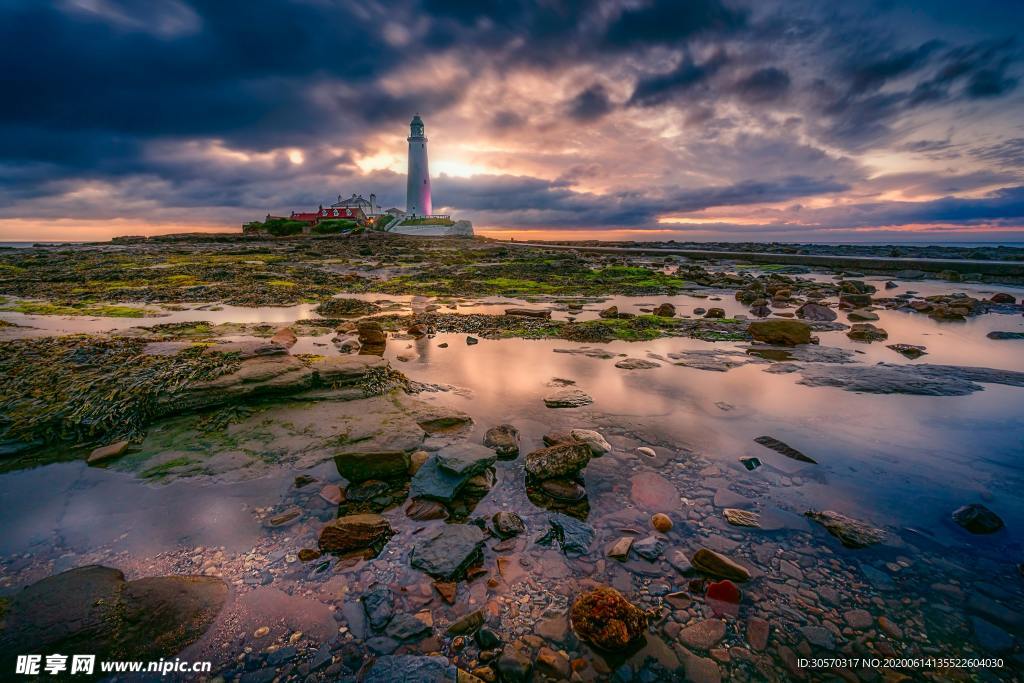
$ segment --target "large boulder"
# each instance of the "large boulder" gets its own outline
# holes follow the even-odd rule
[[[319,546],[321,550],[329,552],[348,552],[370,548],[378,548],[388,541],[395,532],[386,518],[376,514],[356,514],[341,517],[330,522],[320,531]]]
[[[807,324],[796,320],[763,320],[751,322],[748,328],[748,332],[754,340],[769,344],[791,346],[811,343],[811,329]]]
[[[145,578],[127,582],[121,572],[112,568],[93,565],[74,569],[44,579],[11,596],[0,631],[0,660],[7,671],[13,671],[15,654],[30,652],[90,653],[102,659],[128,659],[138,657],[147,660],[171,658],[204,634],[223,607],[229,590],[220,578],[201,576],[170,576]]]
[[[888,335],[887,331],[872,324],[868,323],[855,323],[847,333],[848,338],[852,340],[866,342],[881,341],[887,339]]]
[[[482,550],[485,540],[484,532],[478,526],[465,524],[449,524],[439,528],[419,539],[413,547],[410,560],[412,566],[438,579],[445,580],[458,580],[469,567],[482,559]]]
[[[627,648],[632,643],[641,637],[647,626],[647,619],[645,613],[626,599],[623,595],[613,588],[607,586],[603,586],[582,594],[575,600],[570,613],[572,627],[580,638],[603,650],[610,651],[619,651]]]
[[[993,533],[1003,528],[1004,522],[999,516],[983,505],[979,504],[970,504],[961,507],[952,513],[952,517],[955,522],[968,531],[975,534],[984,534]]]
[[[528,474],[538,479],[546,479],[571,475],[583,469],[588,463],[591,457],[591,447],[585,443],[575,442],[560,444],[534,451],[526,456],[525,468]]]

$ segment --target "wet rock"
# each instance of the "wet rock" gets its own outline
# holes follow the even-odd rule
[[[619,313],[617,306],[614,305],[601,310],[598,314],[600,318],[610,319],[618,317]]]
[[[87,464],[96,464],[119,457],[125,453],[130,446],[130,441],[126,440],[122,440],[93,450],[88,457]]]
[[[447,635],[461,635],[473,633],[483,625],[484,621],[484,611],[480,608],[463,616],[450,624],[447,630]]]
[[[549,447],[552,446],[566,444],[572,444],[576,443],[576,439],[572,437],[570,430],[556,430],[544,434],[542,438],[544,445]]]
[[[747,457],[745,458],[741,458],[740,461],[748,471],[752,471],[756,469],[762,465],[759,459],[755,457]]]
[[[485,538],[483,531],[478,526],[463,524],[449,524],[435,530],[424,538],[420,538],[413,547],[410,561],[412,566],[438,579],[452,580],[460,578],[470,566],[482,559],[481,551]]]
[[[814,626],[805,626],[799,629],[809,643],[816,647],[828,650],[834,650],[836,645],[834,636],[832,632],[824,627]]]
[[[571,443],[552,446],[531,452],[526,456],[525,469],[527,473],[538,479],[544,479],[562,477],[575,474],[586,467],[591,457],[591,451],[588,445],[581,443]]]
[[[710,619],[695,623],[684,628],[680,631],[678,640],[688,647],[703,650],[708,650],[721,641],[725,634],[726,628],[725,622],[717,619]]]
[[[322,499],[332,505],[339,505],[344,498],[340,487],[335,484],[326,484],[321,490],[318,495]]]
[[[748,332],[754,340],[764,343],[775,345],[792,346],[800,344],[807,344],[811,342],[810,327],[805,323],[795,320],[764,320],[751,322],[748,328]]]
[[[995,340],[1024,340],[1024,332],[997,331],[993,331],[986,334],[987,338]]]
[[[505,310],[505,315],[514,316],[536,318],[550,319],[552,311],[544,309],[509,308]]]
[[[548,408],[572,408],[585,406],[591,404],[594,399],[580,389],[569,387],[563,387],[549,394],[543,399],[545,404]]]
[[[634,552],[641,557],[649,561],[655,561],[663,552],[668,543],[666,538],[652,535],[634,542],[632,547]]]
[[[767,646],[770,630],[769,622],[764,619],[757,617],[749,617],[747,621],[746,636],[747,641],[755,651],[763,651]]]
[[[972,616],[970,620],[972,631],[977,642],[984,650],[997,654],[1009,654],[1014,648],[1014,637],[1001,628],[980,617]]]
[[[355,483],[371,480],[381,480],[401,478],[406,478],[410,465],[410,457],[405,451],[370,451],[366,452],[356,451],[340,453],[334,457],[335,464],[340,475],[350,482]]]
[[[744,582],[750,579],[750,572],[745,568],[729,558],[707,548],[700,548],[694,556],[691,561],[694,568],[708,575],[740,582]]]
[[[502,645],[502,641],[498,634],[486,627],[481,627],[476,632],[474,638],[482,650],[490,650],[498,648]]]
[[[702,657],[687,651],[683,659],[683,664],[687,683],[721,683],[722,679],[721,671],[717,662],[710,658]]]
[[[872,297],[868,294],[845,293],[841,293],[839,297],[840,306],[843,306],[853,308],[863,308],[872,305]]]
[[[881,616],[878,620],[879,627],[886,635],[895,640],[901,640],[903,637],[902,629],[885,616]]]
[[[611,451],[612,447],[608,441],[598,432],[594,430],[582,429],[572,429],[569,433],[572,440],[586,444],[590,449],[592,456],[599,457]]]
[[[540,490],[546,495],[558,501],[571,503],[583,500],[587,495],[585,488],[574,480],[566,478],[553,478],[542,481],[539,486]]]
[[[857,309],[850,311],[847,315],[848,319],[855,322],[860,321],[875,321],[879,320],[879,316],[875,313],[867,309]]]
[[[667,533],[672,529],[673,525],[671,518],[667,515],[663,513],[656,513],[651,518],[651,526],[661,533]]]
[[[993,533],[1003,528],[1004,522],[999,516],[983,505],[979,504],[969,504],[959,508],[951,514],[953,521],[968,531],[975,534],[986,534]]]
[[[528,683],[533,665],[531,648],[522,640],[518,640],[504,647],[496,663],[497,670],[503,682],[514,683]]]
[[[679,506],[680,495],[674,484],[655,472],[644,471],[636,474],[631,478],[631,499],[640,507],[650,511],[667,510],[675,509]]]
[[[113,568],[91,565],[70,570],[41,580],[10,596],[4,614],[4,622],[0,628],[0,659],[8,672],[14,672],[14,655],[30,652],[90,653],[104,659],[124,659],[136,657],[152,660],[172,657],[205,633],[224,606],[229,591],[222,579],[206,576],[172,576],[143,578],[127,582],[121,572]]]
[[[271,343],[278,344],[286,348],[290,348],[297,343],[297,337],[294,331],[289,327],[283,327],[276,331],[270,340]]]
[[[292,507],[269,518],[264,525],[270,528],[279,528],[287,526],[296,521],[302,516],[303,512],[299,507]]]
[[[360,679],[362,683],[397,683],[401,681],[414,681],[418,683],[451,683],[457,680],[458,669],[441,656],[397,655],[384,655],[376,658]]]
[[[622,536],[608,549],[607,556],[623,561],[627,558],[634,541],[634,537],[630,536]]]
[[[670,303],[662,303],[653,310],[653,315],[661,317],[674,317],[676,314],[676,309],[674,305]]]
[[[669,553],[668,558],[669,563],[678,573],[685,575],[693,574],[694,568],[688,556],[683,551],[676,549]]]
[[[923,364],[899,364],[879,363],[873,366],[856,365],[838,366],[815,364],[805,366],[800,370],[802,377],[798,383],[807,386],[826,386],[837,387],[847,391],[880,394],[898,394],[940,396],[956,396],[967,395],[983,389],[981,382],[1013,386],[1024,386],[1024,372],[986,368]]]
[[[380,630],[384,628],[394,616],[394,593],[388,588],[382,587],[370,591],[363,595],[361,602],[368,622],[373,629]]]
[[[1015,304],[1016,300],[1014,296],[1010,294],[1006,293],[995,293],[989,300],[994,303],[1001,304]]]
[[[412,499],[406,507],[405,512],[406,516],[417,521],[426,521],[438,519],[446,519],[449,514],[447,508],[441,503],[435,500],[423,499]]]
[[[798,318],[812,321],[827,322],[835,321],[838,317],[836,312],[827,306],[819,303],[812,302],[808,302],[796,309],[795,313]]]
[[[346,500],[357,502],[365,502],[384,495],[388,494],[390,487],[388,483],[377,480],[368,480],[360,483],[350,485],[345,492]]]
[[[584,593],[575,600],[570,613],[572,627],[580,638],[603,650],[612,651],[622,650],[641,637],[648,623],[644,612],[632,604],[614,588],[603,586]]]
[[[410,457],[410,465],[408,470],[409,476],[414,476],[420,468],[430,457],[429,453],[425,451],[420,450],[412,453]]]
[[[804,454],[798,450],[779,440],[770,436],[759,436],[754,439],[755,442],[778,453],[794,460],[814,464],[818,464],[815,460]]]
[[[571,556],[587,555],[596,535],[592,526],[576,519],[560,513],[556,513],[550,516],[548,520],[550,529],[544,535],[536,540],[537,544],[548,545],[557,542],[565,554]]]
[[[537,655],[535,663],[536,671],[542,675],[558,680],[564,680],[568,679],[571,672],[570,662],[568,657],[545,646],[540,648]]]
[[[709,309],[704,313],[703,317],[707,319],[721,319],[726,317],[724,309],[717,307],[713,307]]]
[[[451,503],[473,475],[469,474],[456,474],[442,467],[436,454],[433,454],[416,473],[412,479],[410,490],[410,495],[415,498],[423,498],[435,500],[447,503]],[[493,452],[489,451],[493,457]]]
[[[858,323],[853,325],[847,333],[847,337],[852,340],[870,343],[871,342],[884,340],[888,338],[888,334],[886,330],[875,326],[869,323]]]
[[[847,624],[852,628],[862,630],[870,628],[874,621],[873,617],[868,611],[861,609],[848,610],[844,614],[844,618]]]
[[[650,369],[660,367],[660,364],[654,361],[644,359],[632,358],[628,358],[617,361],[614,367],[621,369],[635,370],[636,369]]]
[[[381,546],[389,540],[395,533],[387,519],[377,514],[355,514],[341,517],[328,523],[321,531],[319,539],[319,547],[322,551],[331,552],[346,552],[368,548]]]
[[[465,340],[466,345],[475,345],[479,343],[478,339],[472,336],[467,336]]]
[[[495,463],[498,455],[491,449],[485,446],[472,443],[462,443],[441,449],[436,456],[439,466],[457,475],[468,476],[474,476],[484,471]]]
[[[513,512],[499,511],[493,515],[492,522],[495,533],[502,538],[508,538],[516,536],[525,532],[526,528],[525,524],[519,515]]]
[[[360,320],[357,324],[358,341],[364,346],[381,346],[386,344],[387,338],[386,333],[383,329],[379,321],[369,320]]]
[[[727,508],[723,510],[723,515],[729,524],[736,526],[759,528],[761,525],[759,513],[733,508]]]
[[[299,550],[297,555],[299,560],[303,562],[309,562],[317,559],[321,557],[321,552],[315,549],[308,548],[304,548]]]
[[[508,424],[503,424],[490,428],[486,433],[484,439],[484,445],[494,450],[500,459],[509,459],[518,457],[519,453],[519,431],[515,426]]]
[[[891,344],[886,347],[900,354],[909,359],[916,359],[926,354],[926,347],[922,346],[907,344]]]
[[[636,449],[638,453],[647,457],[653,458],[657,456],[657,453],[650,447],[643,446]]]
[[[766,305],[756,305],[749,309],[750,314],[758,318],[766,318],[772,315],[772,309]]]
[[[805,516],[825,527],[830,533],[838,538],[844,546],[851,548],[864,548],[878,543],[886,538],[886,533],[882,530],[834,511],[811,511],[805,512]]]
[[[457,596],[457,583],[453,582],[448,582],[436,581],[431,584],[445,602],[449,604],[454,604]]]

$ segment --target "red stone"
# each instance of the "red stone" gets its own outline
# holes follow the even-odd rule
[[[708,585],[706,595],[707,599],[712,600],[716,600],[731,604],[739,604],[741,597],[740,589],[732,582],[728,580],[722,580],[717,582],[713,582]]]

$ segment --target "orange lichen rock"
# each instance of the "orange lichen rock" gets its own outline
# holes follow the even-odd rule
[[[621,593],[610,587],[601,587],[580,595],[573,605],[571,612],[571,620],[573,628],[580,637],[598,647],[610,651],[622,650],[642,635],[647,623],[647,619],[645,613],[626,599]]]

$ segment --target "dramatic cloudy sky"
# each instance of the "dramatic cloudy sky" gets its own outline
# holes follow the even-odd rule
[[[0,239],[89,239],[128,234],[233,228],[254,217],[314,207],[341,194],[376,192],[385,205],[404,206],[405,138],[412,113],[422,112],[429,140],[435,209],[472,219],[478,230],[495,236],[660,239],[908,240],[1023,240],[1024,225],[1024,6],[1018,0],[805,1],[757,0],[387,0],[22,0],[1,0],[0,10]]]

